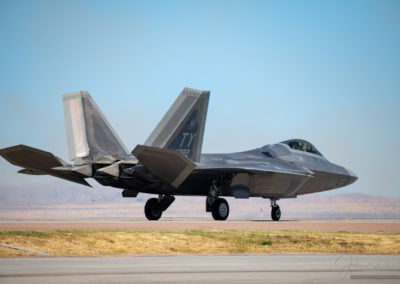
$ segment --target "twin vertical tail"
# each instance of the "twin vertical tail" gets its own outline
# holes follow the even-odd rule
[[[144,145],[155,147],[179,151],[185,156],[195,162],[199,162],[200,158],[202,145],[210,93],[209,91],[203,91],[187,88],[184,89],[167,112],[146,141]]]
[[[70,160],[74,161],[76,165],[70,165],[51,153],[23,145],[19,145],[0,149],[0,156],[15,165],[23,168],[19,173],[35,175],[49,175],[90,186],[83,178],[90,177],[96,177],[97,173],[119,177],[121,165],[137,164],[137,158],[148,169],[173,186],[177,187],[181,184],[194,168],[200,157],[210,92],[185,88],[168,111],[147,140],[144,146],[136,145],[136,159],[129,153],[90,95],[83,91],[63,95],[63,102]],[[106,185],[115,185],[113,178],[101,182]],[[94,168],[91,164],[96,164],[104,168]],[[93,169],[97,171],[93,176]]]
[[[105,158],[120,160],[131,157],[131,155],[126,148],[114,130],[96,104],[88,92],[82,91],[63,95],[63,101],[69,153],[70,159],[74,161],[75,165],[88,164],[98,161]],[[210,92],[197,90],[188,88],[184,88],[178,97],[165,115],[146,141],[144,145],[155,147],[179,151],[185,156],[193,161],[198,162],[200,158]]]
[[[68,144],[70,159],[75,161],[77,165],[81,164],[92,163],[104,157],[110,157],[114,159],[121,159],[129,157],[129,153],[116,133],[96,104],[88,92],[82,91],[63,95],[63,102]]]
[[[200,157],[210,92],[185,88],[168,111],[147,140],[145,146],[137,145],[133,152],[137,159],[129,153],[90,95],[86,92],[77,92],[63,95],[63,102],[70,160],[74,161],[76,165],[70,165],[51,153],[23,145],[18,145],[6,148],[0,150],[0,155],[12,164],[23,168],[19,173],[35,175],[49,175],[85,185],[90,186],[83,178],[94,177],[102,184],[120,187],[125,186],[114,178],[119,177],[122,169],[137,164],[138,160],[152,173],[173,186],[178,187],[193,170]],[[107,178],[110,174],[113,178]]]

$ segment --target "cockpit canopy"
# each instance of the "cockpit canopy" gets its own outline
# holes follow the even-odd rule
[[[312,144],[304,140],[296,139],[291,139],[293,140],[289,140],[281,142],[287,145],[292,149],[298,150],[318,155],[323,156]]]

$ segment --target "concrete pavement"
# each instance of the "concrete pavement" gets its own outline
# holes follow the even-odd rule
[[[270,254],[268,255],[210,255],[196,256],[192,255],[178,256],[134,256],[104,257],[43,257],[21,258],[0,258],[0,283],[86,283],[90,282],[103,283],[117,282],[142,283],[158,282],[169,283],[201,283],[205,282],[220,283],[328,283],[376,283],[377,281],[385,283],[400,283],[400,255],[308,255]]]

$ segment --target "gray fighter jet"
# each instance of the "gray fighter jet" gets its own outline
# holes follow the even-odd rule
[[[270,199],[272,220],[280,220],[281,212],[276,200],[283,198],[294,198],[299,195],[330,190],[348,185],[356,181],[357,177],[352,171],[330,162],[310,143],[304,140],[293,139],[243,152],[223,154],[202,154],[201,152],[210,92],[186,88],[181,93],[144,144],[136,146],[130,154],[91,97],[87,92],[79,92],[63,95],[63,100],[70,158],[75,163],[69,164],[51,153],[23,145],[18,145],[0,150],[0,155],[12,164],[23,168],[18,173],[34,175],[50,175],[84,185],[91,186],[84,180],[91,177],[104,186],[110,186],[122,189],[122,197],[136,197],[139,192],[157,194],[159,198],[150,198],[145,205],[145,214],[148,220],[158,220],[175,199],[174,195],[199,196],[206,196],[206,211],[212,213],[214,220],[226,220],[229,214],[229,204],[220,196],[231,196],[238,198],[260,197]]]

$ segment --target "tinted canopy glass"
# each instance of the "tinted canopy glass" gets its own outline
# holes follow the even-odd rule
[[[310,153],[316,154],[322,156],[322,154],[310,143],[304,140],[294,139],[290,140],[289,140],[281,142],[287,145],[292,149],[298,150]]]

